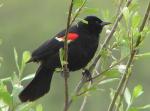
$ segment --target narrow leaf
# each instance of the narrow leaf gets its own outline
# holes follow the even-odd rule
[[[12,104],[12,98],[7,89],[7,86],[2,83],[0,83],[0,99],[2,99],[7,105],[11,106]]]
[[[21,72],[20,73],[22,74],[25,67],[26,62],[29,60],[30,56],[30,52],[28,51],[24,51],[22,57]]]
[[[98,85],[100,85],[113,82],[119,79],[117,78],[109,78],[111,79],[106,79],[98,83]]]
[[[150,56],[150,52],[145,53],[136,55],[136,57],[141,57]]]
[[[133,97],[136,98],[143,94],[144,90],[143,92],[143,87],[141,85],[137,85],[133,90]]]
[[[131,94],[128,88],[126,88],[125,91],[124,96],[125,100],[129,107],[131,104]]]
[[[16,66],[19,72],[20,72],[20,68],[18,62],[18,55],[16,49],[14,47],[14,54]]]
[[[40,104],[36,106],[36,111],[43,111],[43,108],[41,104]]]
[[[132,21],[131,19],[132,25],[132,27],[136,28],[136,26],[137,28],[139,24],[141,19],[140,14],[139,16],[138,12],[137,13],[136,11],[132,17]]]
[[[150,104],[140,107],[137,108],[139,109],[150,109]]]
[[[25,77],[20,81],[24,81],[29,80],[33,78],[34,78],[35,74],[29,74],[29,75]]]
[[[128,23],[129,15],[130,15],[128,7],[124,7],[123,10],[123,15],[127,23]]]

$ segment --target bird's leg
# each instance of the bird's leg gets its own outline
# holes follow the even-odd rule
[[[92,84],[93,81],[92,79],[92,75],[90,71],[86,69],[83,69],[82,75],[86,77],[87,81],[90,81]]]

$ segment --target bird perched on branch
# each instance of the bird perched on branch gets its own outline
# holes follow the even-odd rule
[[[55,35],[52,39],[48,40],[44,43],[32,53],[32,56],[28,62],[40,62],[40,65],[33,80],[31,81],[19,95],[20,100],[23,102],[29,101],[33,101],[37,99],[45,94],[50,90],[50,86],[53,74],[56,68],[61,68],[61,63],[59,55],[59,50],[64,47],[64,42],[65,34],[66,30],[64,30],[59,33]],[[69,32],[67,36],[68,48],[68,67],[70,71],[75,71],[85,67],[90,61],[93,57],[97,49],[99,41],[99,35],[101,32],[104,26],[110,24],[109,22],[105,22],[95,16],[87,16],[84,20],[88,22],[86,23],[82,21],[78,22],[76,25],[72,26],[69,28]]]

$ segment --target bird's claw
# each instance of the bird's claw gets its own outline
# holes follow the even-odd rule
[[[82,73],[82,75],[86,77],[87,81],[90,81],[92,84],[93,81],[92,79],[92,75],[90,71],[86,69],[84,69]]]

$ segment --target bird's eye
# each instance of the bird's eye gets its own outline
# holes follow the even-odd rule
[[[99,21],[96,21],[96,24],[99,24]]]

